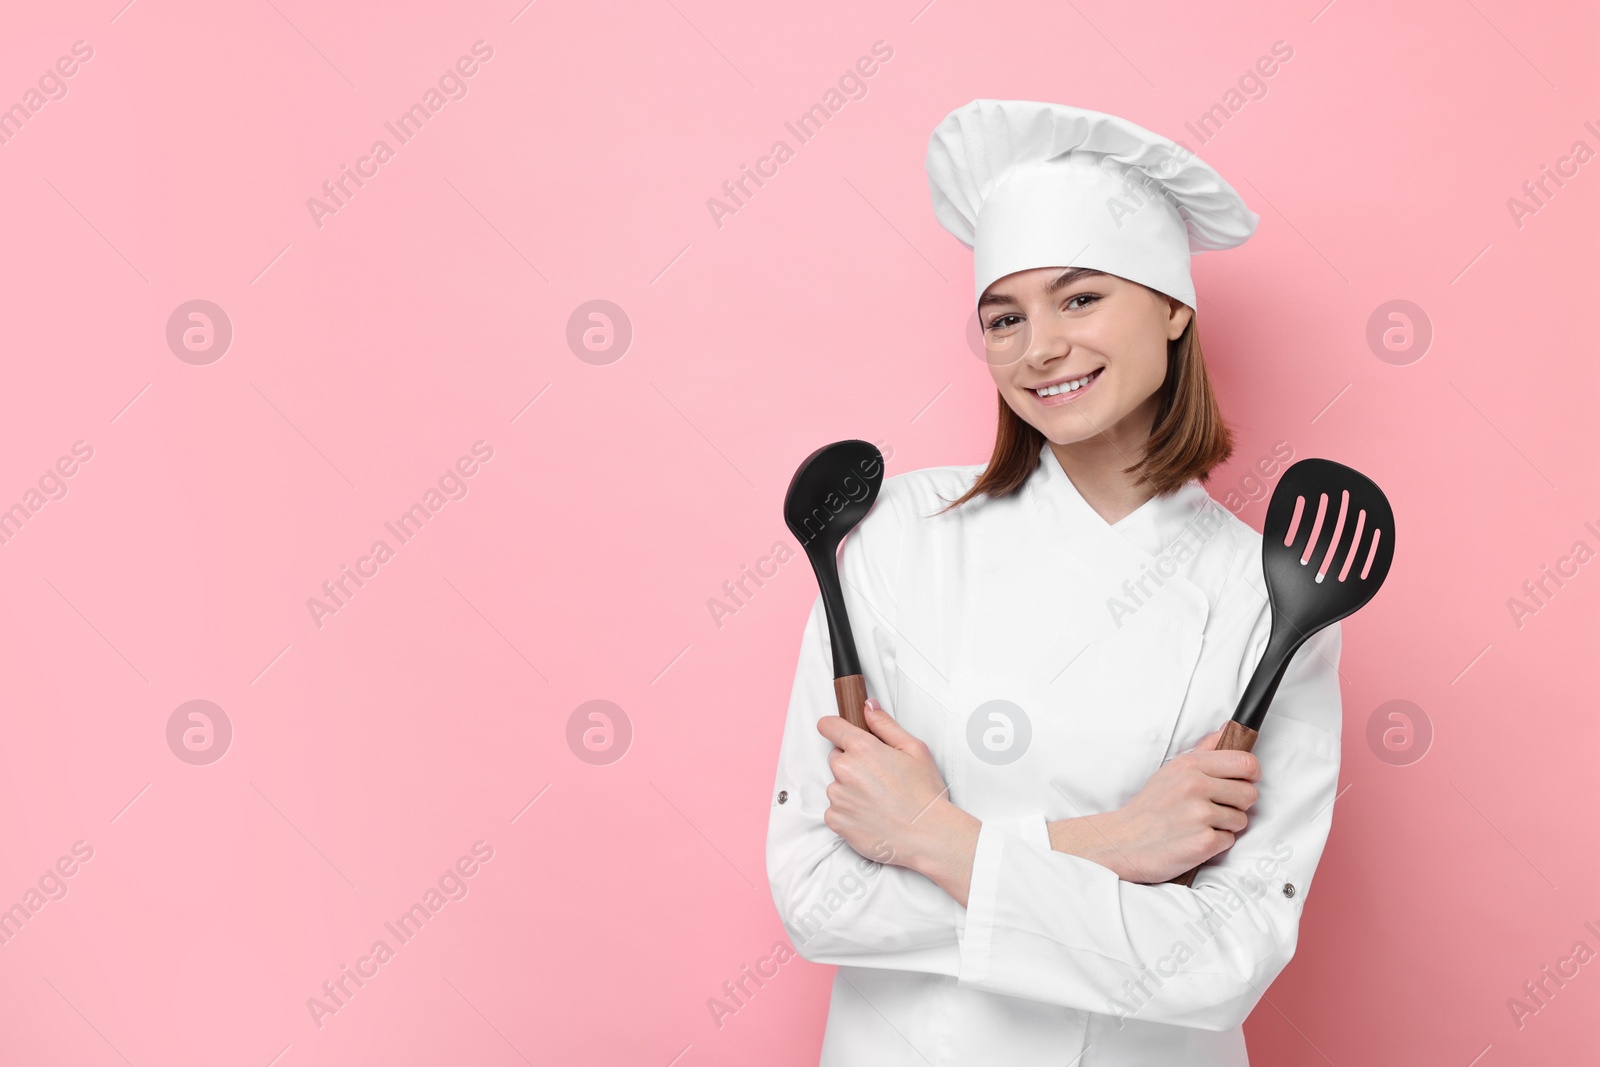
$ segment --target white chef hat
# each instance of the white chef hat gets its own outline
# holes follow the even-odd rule
[[[975,302],[993,281],[1017,271],[1047,266],[1089,267],[1130,280],[1196,307],[1189,257],[1202,251],[1232,248],[1250,238],[1260,219],[1216,172],[1181,145],[1116,116],[1065,105],[1028,101],[977,99],[949,113],[931,134],[925,162],[937,221],[974,251]]]

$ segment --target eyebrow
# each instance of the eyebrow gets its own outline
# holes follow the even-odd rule
[[[1069,285],[1088,277],[1105,276],[1105,272],[1087,267],[1074,267],[1068,269],[1047,285],[1045,291],[1047,295],[1052,294]],[[1014,298],[1004,292],[989,292],[982,297],[977,306],[978,312],[990,305],[1015,303]]]

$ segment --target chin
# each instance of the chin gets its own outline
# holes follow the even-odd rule
[[[1026,420],[1047,437],[1059,443],[1068,443],[1062,437],[1078,440],[1098,433],[1103,421],[1098,412],[1090,412],[1086,406],[1079,410],[1076,404],[1054,409],[1039,409],[1036,403],[1034,417]]]
[[[1099,431],[1087,429],[1081,432],[1072,433],[1059,430],[1052,432],[1042,429],[1041,431],[1052,444],[1060,446],[1071,446],[1099,436]]]

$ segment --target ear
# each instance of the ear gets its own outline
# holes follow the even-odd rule
[[[1188,326],[1194,315],[1193,309],[1174,298],[1169,296],[1165,296],[1168,306],[1167,337],[1169,341],[1178,339]]]

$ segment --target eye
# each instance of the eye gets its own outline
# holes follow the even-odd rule
[[[1082,300],[1087,300],[1091,302],[1096,302],[1101,299],[1099,294],[1086,292],[1074,295],[1066,301],[1066,306],[1070,309],[1075,301]],[[1088,305],[1080,305],[1079,310]]]
[[[1001,325],[1007,320],[1020,318],[1017,315],[1008,313],[997,317],[989,322],[987,328],[991,330],[1005,328]]]

